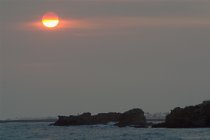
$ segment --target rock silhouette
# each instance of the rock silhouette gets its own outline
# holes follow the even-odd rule
[[[80,115],[74,116],[75,115],[65,116],[59,116],[57,121],[53,124],[55,125],[58,126],[63,126],[82,125],[89,125],[102,124],[106,124],[110,122],[115,122],[117,126],[122,127],[128,126],[141,127],[146,127],[146,120],[144,114],[144,112],[140,109],[133,109],[123,113],[109,112],[111,113],[100,113],[96,115],[91,115],[91,113],[84,113]]]
[[[172,110],[171,113],[166,116],[166,118],[165,123],[158,124],[153,126],[154,127],[159,127],[176,128],[193,128],[206,127],[210,127],[210,101],[205,101],[201,104],[193,106],[190,106],[183,108],[178,107]]]
[[[144,115],[144,112],[140,109],[133,109],[131,110],[130,110],[121,114],[119,118],[119,122],[116,125],[120,127],[130,126],[139,127],[145,127],[146,125],[146,119]]]

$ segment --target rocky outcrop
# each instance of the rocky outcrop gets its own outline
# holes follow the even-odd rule
[[[77,125],[88,125],[101,124],[105,124],[111,122],[115,122],[119,119],[120,113],[102,113],[95,115],[91,115],[91,113],[83,113],[83,114],[76,116],[70,115],[72,116],[59,116],[59,119],[53,124],[59,126]]]
[[[110,122],[116,122],[116,125],[120,127],[128,126],[141,127],[145,127],[146,125],[146,120],[144,114],[144,112],[140,109],[133,109],[123,113],[110,112],[112,113],[100,113],[96,115],[91,115],[91,113],[84,113],[80,115],[76,116],[71,115],[69,116],[59,116],[58,120],[54,123],[54,125],[59,126],[63,126],[82,125],[89,125],[102,124],[106,124]]]
[[[191,128],[206,127],[210,127],[210,101],[204,101],[203,103],[198,105],[192,106],[190,106],[183,108],[178,107],[172,110],[171,113],[166,116],[166,118],[165,123],[155,125],[152,127],[159,127],[176,128]]]
[[[146,119],[144,115],[144,112],[140,109],[134,109],[127,111],[120,115],[118,123],[116,125],[120,127],[130,126],[137,127],[145,127],[146,125]]]

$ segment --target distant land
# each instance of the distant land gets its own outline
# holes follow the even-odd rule
[[[55,122],[56,121],[56,117],[55,119],[24,119],[10,120],[0,120],[0,123],[32,123],[35,122],[33,123],[38,122]]]

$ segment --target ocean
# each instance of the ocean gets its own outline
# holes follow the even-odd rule
[[[108,125],[94,125],[86,126],[88,125],[80,126],[72,126],[68,127],[58,126],[49,126],[50,123],[43,122],[39,123],[0,123],[0,140],[210,140],[210,128],[182,129],[176,129],[154,128],[135,128],[129,127],[119,128],[110,124]]]

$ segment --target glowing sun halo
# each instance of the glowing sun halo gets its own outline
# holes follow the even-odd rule
[[[42,18],[42,23],[45,27],[50,28],[56,28],[54,27],[58,26],[59,22],[59,17],[57,16],[58,15],[52,12],[47,12],[49,13],[44,14]]]

